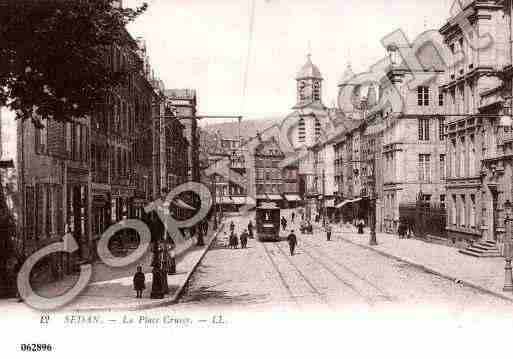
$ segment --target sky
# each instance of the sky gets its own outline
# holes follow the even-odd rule
[[[325,105],[330,106],[336,102],[337,84],[349,61],[356,73],[365,71],[368,67],[384,57],[385,51],[379,40],[397,29],[403,30],[412,40],[425,29],[438,29],[448,18],[451,0],[260,0],[255,0],[255,13],[247,80],[246,95],[243,100],[244,77],[247,59],[252,0],[149,0],[149,10],[128,27],[133,36],[141,36],[146,40],[151,63],[156,73],[168,88],[196,88],[199,94],[199,113],[213,115],[242,115],[246,118],[285,116],[295,104],[295,75],[306,61],[307,53],[312,53],[312,62],[319,67],[324,77],[323,98]],[[131,6],[143,2],[139,0],[125,0],[126,5]]]
[[[256,0],[252,41],[248,59],[248,49],[252,0],[147,0],[149,10],[128,27],[133,37],[142,36],[146,41],[152,67],[168,88],[194,88],[198,91],[199,113],[203,115],[239,115],[252,119],[286,116],[295,104],[296,94],[295,75],[306,61],[307,54],[312,53],[312,60],[319,68],[324,78],[323,99],[325,105],[330,106],[336,103],[337,83],[350,62],[355,73],[363,72],[386,55],[380,39],[399,28],[412,40],[425,29],[438,29],[448,19],[451,0]],[[13,115],[2,108],[4,152],[15,153],[15,144],[10,142],[15,137]],[[139,5],[143,0],[124,0],[125,7]],[[249,58],[246,94],[243,101],[246,62]],[[227,120],[209,120],[213,123]]]

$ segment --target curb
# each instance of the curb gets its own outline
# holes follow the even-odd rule
[[[403,262],[413,266],[426,272],[430,274],[436,275],[442,278],[452,281],[458,282],[464,285],[485,293],[513,303],[513,298],[506,295],[502,293],[495,291],[474,283],[470,281],[461,279],[438,271],[423,265],[402,257],[396,256],[378,249],[371,246],[355,242],[352,240],[343,237],[339,234],[340,239],[348,243],[355,245],[364,249],[370,250],[380,254],[383,256]]]
[[[224,222],[221,222],[216,231],[212,233],[210,243],[203,248],[203,252],[190,271],[188,271],[185,279],[171,297],[159,301],[141,304],[128,304],[104,307],[77,308],[77,309],[62,307],[63,312],[67,310],[74,312],[84,312],[107,311],[111,312],[114,311],[135,311],[151,309],[171,305],[177,303],[185,288],[196,269],[197,268],[212,245],[215,239],[224,226]],[[183,257],[193,246],[190,247],[176,257]]]
[[[183,292],[189,281],[196,269],[202,261],[208,251],[211,247],[214,242],[215,239],[213,238],[210,242],[208,246],[205,247],[205,249],[198,260],[193,266],[191,270],[189,271],[185,280],[181,286],[175,293],[173,296],[173,300],[170,304],[176,303],[179,299],[183,293]],[[213,233],[213,237],[215,237],[219,236],[218,235],[224,227],[224,223],[221,223],[215,233]]]

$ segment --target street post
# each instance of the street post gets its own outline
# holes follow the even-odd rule
[[[511,239],[512,233],[511,222],[513,221],[512,210],[512,206],[511,201],[507,200],[504,205],[506,212],[504,220],[506,229],[506,237],[504,241],[504,247],[505,269],[505,279],[504,284],[503,291],[508,292],[513,292],[513,283],[512,268],[511,264],[512,260],[512,246]]]

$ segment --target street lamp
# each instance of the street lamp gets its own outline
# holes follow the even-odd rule
[[[511,261],[512,261],[512,251],[511,234],[512,236],[511,226],[510,222],[513,221],[512,209],[513,210],[511,202],[507,200],[504,205],[506,213],[504,220],[506,229],[506,239],[504,242],[505,271],[505,279],[503,291],[513,292],[513,281]]]
[[[376,188],[376,175],[375,166],[376,164],[375,155],[372,160],[372,177],[373,185],[372,183],[371,202],[371,227],[370,240],[369,244],[372,246],[376,246],[378,243],[377,244],[376,231],[376,201],[377,197]]]

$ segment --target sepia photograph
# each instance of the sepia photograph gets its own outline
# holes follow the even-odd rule
[[[15,359],[29,352],[53,357],[76,358],[164,355],[198,357],[407,358],[508,356],[513,338],[513,0],[0,0],[0,339],[0,355]]]

